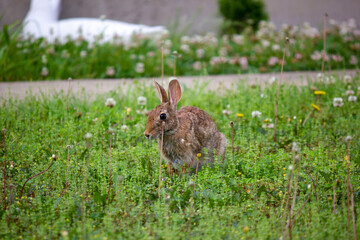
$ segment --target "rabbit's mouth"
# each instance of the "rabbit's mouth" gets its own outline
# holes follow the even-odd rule
[[[160,134],[154,135],[144,132],[145,137],[149,140],[152,140],[158,138]]]

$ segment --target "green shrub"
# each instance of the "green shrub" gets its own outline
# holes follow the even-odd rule
[[[218,0],[219,8],[221,14],[224,18],[225,21],[223,27],[222,31],[225,33],[237,33],[243,31],[245,28],[250,26],[254,29],[256,29],[258,25],[261,20],[267,20],[268,16],[265,10],[265,6],[262,0]]]

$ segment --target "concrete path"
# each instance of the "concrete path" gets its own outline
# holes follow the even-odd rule
[[[72,80],[70,84],[68,80],[40,81],[35,81],[31,82],[27,81],[21,82],[0,82],[0,98],[2,101],[11,97],[18,99],[22,99],[31,92],[32,95],[38,95],[42,93],[51,94],[61,91],[67,92],[70,86],[72,93],[78,93],[84,90],[84,91],[90,95],[103,94],[113,90],[122,89],[124,93],[134,79],[81,79],[77,80]],[[211,90],[215,90],[221,88],[231,88],[233,84],[241,82],[251,85],[256,84],[263,86],[273,76],[280,78],[280,73],[268,73],[264,74],[253,74],[231,75],[193,76],[179,77],[179,81],[188,87],[192,88],[197,80],[201,82],[211,81],[207,88]],[[287,72],[283,74],[282,83],[287,84],[294,84],[300,86],[308,85],[307,79],[315,79],[319,72],[308,72]],[[333,74],[341,76],[348,75],[354,76],[356,74],[356,70],[348,70],[344,71],[339,71],[328,72],[325,74]],[[146,84],[152,84],[153,79],[161,82],[160,78],[146,78],[138,80]]]

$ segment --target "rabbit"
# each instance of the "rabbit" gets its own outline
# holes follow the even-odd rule
[[[150,140],[154,139],[158,139],[159,148],[160,148],[162,132],[162,124],[164,123],[164,130],[162,154],[168,163],[168,173],[172,174],[171,164],[176,171],[185,172],[187,168],[191,167],[195,169],[201,170],[201,167],[208,163],[212,166],[214,159],[214,150],[219,159],[225,160],[226,139],[224,134],[219,132],[212,118],[204,111],[196,107],[190,106],[183,107],[177,112],[177,104],[181,97],[181,88],[178,80],[174,79],[169,82],[168,96],[165,89],[155,81],[154,82],[161,104],[159,105],[148,114],[148,118],[146,128],[144,132],[145,137]],[[208,159],[204,154],[204,148],[206,148],[208,153]],[[197,153],[202,153],[198,161]]]

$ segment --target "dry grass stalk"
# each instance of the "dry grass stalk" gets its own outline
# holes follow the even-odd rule
[[[278,88],[276,102],[275,113],[274,130],[274,142],[276,142],[276,137],[277,119],[278,102],[279,96],[281,83],[283,71],[283,68],[285,60],[286,50],[287,44],[289,41],[288,37],[287,36],[285,43],[283,55],[281,66],[281,69],[280,78],[278,82]]]
[[[163,122],[162,125],[162,131],[160,147],[160,153],[159,170],[159,183],[158,194],[158,198],[161,199],[161,172],[162,158],[163,142],[164,134],[165,122]]]
[[[234,149],[234,143],[233,132],[234,128],[233,130],[234,124],[234,122],[232,121],[230,122],[231,130],[231,134],[232,148],[232,154],[233,162],[235,162]]]
[[[26,180],[22,187],[21,194],[20,192],[20,197],[19,199],[23,198],[22,197],[24,188],[27,182],[33,178],[34,178],[46,172],[47,171],[53,166],[54,162],[50,164],[48,168],[37,174],[32,176]]]

